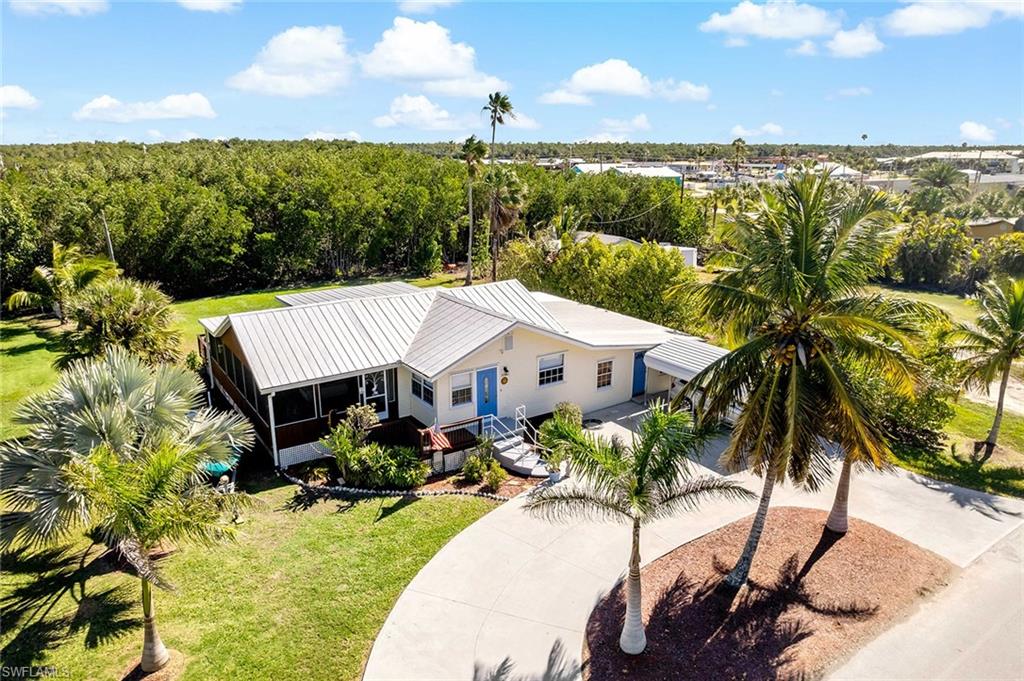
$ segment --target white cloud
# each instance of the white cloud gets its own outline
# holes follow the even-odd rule
[[[789,54],[797,56],[814,56],[818,53],[816,42],[809,40],[803,40],[798,46],[787,51]]]
[[[243,0],[177,0],[178,4],[184,8],[193,11],[218,12],[229,12],[241,6]]]
[[[828,34],[838,30],[840,26],[838,18],[825,10],[809,4],[800,4],[792,0],[771,0],[763,4],[756,4],[748,0],[743,0],[726,14],[714,13],[700,25],[700,30],[707,32],[722,32],[733,35],[775,39],[799,39]]]
[[[506,124],[509,128],[524,130],[532,130],[539,129],[541,126],[537,120],[517,110],[514,118],[506,119]]]
[[[380,39],[369,53],[359,56],[364,76],[402,80],[421,80],[426,91],[442,95],[461,97],[480,97],[490,92],[508,89],[509,84],[497,77],[476,70],[474,48],[466,43],[452,41],[449,30],[433,21],[421,22],[404,17],[396,17],[391,28],[384,31]]]
[[[409,127],[424,130],[449,130],[462,129],[466,125],[455,119],[451,114],[422,95],[413,96],[404,94],[395,98],[390,105],[389,113],[373,119],[373,124],[378,127]]]
[[[749,45],[749,43],[747,39],[741,36],[731,36],[724,41],[723,45],[728,48],[736,48],[745,47]]]
[[[651,126],[646,114],[641,113],[629,119],[623,119],[605,118],[601,120],[601,127],[609,131],[625,132],[641,130],[650,130]]]
[[[7,109],[32,109],[38,106],[39,100],[23,87],[16,85],[5,85],[0,87],[0,111]]]
[[[769,93],[771,97],[782,97],[784,94],[782,90],[778,89],[771,89]]]
[[[215,118],[216,114],[207,98],[198,92],[187,94],[173,94],[157,101],[124,103],[108,95],[103,95],[88,102],[72,115],[77,120],[92,120],[110,122],[125,123],[143,120],[194,118]]]
[[[872,92],[871,88],[864,86],[857,86],[855,87],[851,87],[839,89],[836,93],[837,96],[842,97],[851,97],[870,96]]]
[[[30,15],[63,14],[74,16],[81,16],[104,12],[109,9],[109,3],[105,0],[9,0],[10,8],[17,13]]]
[[[399,11],[404,14],[421,14],[432,13],[434,10],[454,6],[461,0],[401,0],[398,4]]]
[[[584,143],[588,142],[595,143],[621,143],[629,141],[629,135],[626,133],[615,133],[607,131],[603,131],[589,136],[578,141]]]
[[[854,29],[837,31],[831,40],[825,43],[831,56],[841,58],[860,58],[881,51],[885,46],[878,38],[873,28],[868,23],[861,23]]]
[[[353,131],[343,132],[334,132],[330,131],[316,130],[305,135],[304,139],[309,140],[332,141],[344,140],[360,142],[362,139],[361,135],[357,132]]]
[[[996,136],[995,131],[986,125],[973,121],[968,120],[963,122],[959,127],[961,138],[966,141],[977,142],[994,142]]]
[[[1018,0],[986,0],[956,1],[918,1],[896,10],[887,15],[884,20],[885,28],[895,34],[906,36],[929,36],[960,33],[965,30],[987,26],[995,18],[1024,17],[1024,5]]]
[[[352,59],[347,52],[343,30],[338,26],[309,26],[305,27],[293,27],[271,38],[262,49],[251,66],[227,79],[227,85],[236,89],[268,95],[297,98],[330,93],[347,84],[351,73]]]
[[[768,122],[756,128],[747,128],[741,125],[735,125],[731,130],[731,134],[738,137],[751,138],[759,137],[764,135],[779,136],[783,135],[784,131],[782,127],[776,123]]]
[[[710,87],[703,85],[696,85],[688,81],[676,81],[670,78],[653,82],[638,69],[624,60],[612,58],[600,63],[583,67],[574,72],[560,87],[541,95],[540,102],[550,104],[592,104],[590,95],[601,94],[648,97],[657,96],[670,101],[706,101],[711,95]]]

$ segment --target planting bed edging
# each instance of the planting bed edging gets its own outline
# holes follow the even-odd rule
[[[360,496],[369,498],[428,497],[451,495],[470,496],[483,498],[500,502],[508,501],[511,497],[491,493],[456,490],[378,490],[340,486],[316,486],[310,485],[294,477],[283,471],[279,471],[280,475],[293,484],[297,485],[307,492],[316,494],[325,493],[332,496]]]

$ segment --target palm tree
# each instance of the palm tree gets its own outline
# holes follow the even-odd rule
[[[995,416],[986,440],[975,444],[975,454],[984,446],[981,464],[989,459],[996,445],[1003,416],[1005,395],[1013,363],[1024,355],[1024,281],[1010,278],[1001,284],[991,281],[980,285],[976,299],[982,311],[974,326],[960,325],[946,336],[955,344],[949,350],[964,358],[965,373],[964,386],[987,389],[999,376],[1000,384]]]
[[[739,174],[739,165],[744,155],[746,148],[746,143],[744,139],[738,136],[731,144],[733,151],[735,162],[734,170],[737,175]]]
[[[844,470],[861,461],[882,468],[891,452],[877,418],[852,387],[848,368],[862,364],[885,376],[903,393],[912,392],[915,375],[906,354],[921,320],[941,314],[929,306],[866,292],[864,288],[894,236],[885,194],[862,190],[849,197],[829,176],[807,173],[791,178],[778,190],[762,186],[753,213],[734,213],[724,235],[726,264],[732,266],[712,282],[678,288],[689,293],[700,317],[717,321],[731,337],[742,339],[737,348],[709,366],[687,385],[703,419],[718,421],[740,404],[730,442],[721,459],[733,471],[749,466],[764,479],[760,502],[742,555],[725,581],[738,589],[746,580],[765,522],[774,484],[785,477],[814,491],[832,475],[827,442],[845,452]],[[848,496],[849,473],[844,471],[829,529],[845,531],[844,499]]]
[[[512,105],[508,96],[499,91],[489,95],[488,100],[488,104],[481,109],[489,113],[492,137],[489,154],[493,164],[495,160],[495,151],[496,126],[505,124],[505,115],[513,119],[516,118]]]
[[[578,480],[576,484],[537,488],[529,497],[525,507],[528,511],[553,520],[594,519],[625,523],[631,526],[632,540],[626,587],[626,613],[619,646],[628,654],[639,654],[646,648],[646,639],[642,618],[642,593],[640,575],[640,527],[678,512],[693,510],[705,499],[714,497],[753,498],[752,494],[734,482],[718,476],[691,477],[688,459],[698,456],[704,444],[704,435],[694,430],[689,415],[683,411],[670,412],[663,403],[654,403],[648,416],[640,423],[630,446],[624,445],[621,440],[587,436],[579,424],[561,415],[555,417],[546,430],[547,442],[566,455]]]
[[[950,164],[940,162],[931,164],[919,170],[913,180],[914,186],[920,188],[934,188],[942,191],[957,201],[963,201],[967,195],[967,176]]]
[[[150,363],[174,361],[178,355],[179,334],[174,330],[175,317],[170,298],[155,285],[124,278],[117,278],[100,281],[85,289],[71,303],[71,317],[76,321],[76,328],[63,334],[61,340],[63,348],[61,357],[57,361],[57,367],[65,367],[80,359],[103,355],[111,347],[125,348]]]
[[[100,256],[84,255],[78,245],[64,246],[55,241],[51,248],[51,266],[40,265],[34,269],[30,279],[33,290],[20,290],[13,293],[8,297],[6,304],[9,310],[13,310],[28,307],[43,307],[51,306],[62,324],[66,321],[66,310],[68,301],[94,282],[104,278],[115,276],[118,271],[115,263]]]
[[[472,285],[473,263],[472,259],[474,222],[473,211],[473,184],[477,177],[481,162],[487,153],[487,149],[483,142],[472,134],[463,144],[460,157],[467,165],[467,177],[468,207],[469,223],[468,236],[466,286]]]
[[[155,629],[151,586],[168,587],[149,555],[162,544],[189,541],[206,544],[232,535],[233,528],[222,520],[224,506],[246,503],[244,495],[220,493],[205,483],[205,464],[229,460],[238,450],[252,446],[252,426],[236,415],[218,413],[205,407],[202,384],[194,372],[166,365],[153,369],[121,349],[113,349],[101,358],[77,363],[61,375],[55,388],[27,399],[15,412],[14,421],[29,427],[28,436],[0,444],[0,504],[5,507],[3,545],[47,546],[59,543],[78,530],[97,536],[127,560],[141,580],[144,623],[142,670],[149,673],[165,665],[169,656]]]
[[[496,280],[500,240],[518,219],[525,200],[526,187],[513,169],[500,166],[491,166],[485,180],[492,196],[491,225],[492,267],[492,280]]]

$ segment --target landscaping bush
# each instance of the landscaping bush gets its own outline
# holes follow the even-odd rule
[[[894,255],[894,264],[904,283],[912,286],[919,285],[951,291],[964,291],[970,288],[975,277],[972,271],[974,246],[968,230],[965,225],[957,221],[935,216],[916,215],[903,235]]]
[[[503,483],[508,479],[509,475],[501,466],[496,459],[492,458],[483,477],[483,487],[493,492],[497,492]]]
[[[567,401],[563,401],[556,404],[552,415],[556,418],[560,417],[572,422],[582,425],[583,419],[583,415],[582,408],[576,403]]]
[[[475,452],[468,455],[463,464],[461,471],[462,478],[467,482],[472,483],[477,483],[482,480],[489,466],[489,462]]]
[[[430,472],[430,467],[427,462],[420,460],[416,450],[410,447],[385,447],[375,443],[370,443],[356,449],[349,462],[349,472],[346,481],[348,486],[378,489],[410,489],[424,484]]]
[[[1024,232],[1014,232],[986,241],[982,253],[982,262],[985,268],[993,275],[1004,275],[1017,278],[1024,275]]]

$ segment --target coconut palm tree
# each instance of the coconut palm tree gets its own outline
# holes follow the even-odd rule
[[[91,284],[101,279],[116,276],[118,270],[114,262],[102,257],[83,254],[78,245],[64,246],[55,241],[51,248],[51,266],[40,265],[34,269],[30,279],[32,290],[20,290],[13,293],[8,297],[6,304],[9,310],[13,310],[28,307],[52,307],[54,313],[63,324],[66,320],[66,309],[69,300]]]
[[[160,546],[186,541],[206,544],[232,535],[232,527],[223,521],[223,507],[245,503],[244,495],[220,493],[205,483],[205,464],[229,460],[239,449],[251,447],[253,438],[250,424],[236,415],[218,413],[204,406],[203,386],[194,372],[166,365],[153,369],[123,350],[114,348],[101,358],[77,363],[61,375],[55,388],[27,399],[14,413],[14,422],[28,426],[28,436],[0,444],[0,504],[5,508],[3,546],[44,546],[59,543],[78,530],[88,532],[122,555],[140,577],[144,623],[142,671],[151,672],[167,663],[168,654],[155,629],[151,586],[168,587],[149,555]]]
[[[734,170],[738,176],[739,170],[739,165],[744,155],[746,148],[746,143],[744,139],[738,136],[731,144],[735,161]]]
[[[934,188],[942,191],[957,201],[961,201],[966,198],[968,191],[968,180],[966,175],[950,164],[939,162],[925,166],[919,170],[913,180],[914,186],[922,189],[927,188]]]
[[[482,160],[487,153],[487,148],[484,143],[472,134],[464,143],[462,147],[460,157],[467,165],[467,177],[468,209],[469,221],[468,236],[466,286],[472,285],[472,279],[473,263],[472,259],[474,223],[473,208],[473,185],[477,177]]]
[[[745,583],[764,526],[774,484],[786,477],[814,491],[832,476],[829,442],[845,453],[844,469],[860,462],[882,468],[891,452],[876,416],[852,388],[848,368],[860,363],[888,377],[904,394],[913,392],[915,373],[907,355],[921,321],[942,314],[930,306],[871,293],[864,289],[894,235],[885,194],[863,190],[848,197],[828,176],[808,173],[791,178],[779,190],[763,187],[753,211],[734,214],[724,233],[726,270],[712,282],[679,287],[677,293],[688,292],[699,316],[719,323],[740,345],[692,379],[685,394],[694,400],[703,419],[721,420],[739,405],[732,436],[721,459],[733,471],[749,466],[764,479],[760,501],[744,551],[725,581],[736,589]],[[848,495],[849,471],[844,472],[830,529],[845,531],[845,500]]]
[[[492,266],[492,280],[496,280],[500,240],[517,220],[525,201],[526,187],[513,169],[500,166],[492,166],[487,173],[485,180],[492,197],[491,226]]]
[[[985,449],[979,462],[983,463],[990,458],[997,443],[1003,415],[1005,395],[1013,363],[1024,355],[1024,281],[1010,278],[1001,283],[990,281],[980,285],[976,297],[981,313],[973,326],[960,325],[946,336],[952,343],[951,351],[964,358],[964,386],[988,389],[998,376],[1000,382],[995,416],[986,440],[975,444],[975,452]]]
[[[493,164],[495,159],[495,148],[496,131],[497,125],[505,125],[505,117],[516,118],[512,105],[508,96],[499,91],[489,95],[487,104],[481,110],[488,112],[492,131],[492,138],[490,146],[490,157]]]
[[[734,482],[718,476],[691,477],[689,459],[700,455],[705,437],[693,428],[689,415],[681,411],[670,412],[663,403],[655,403],[646,417],[639,425],[629,447],[620,440],[586,435],[578,423],[562,415],[557,416],[546,426],[546,441],[568,457],[578,483],[539,488],[529,496],[525,508],[530,512],[552,520],[593,519],[625,523],[631,527],[632,540],[626,585],[626,614],[619,645],[626,654],[639,654],[646,648],[646,639],[642,618],[642,592],[640,576],[640,527],[678,512],[696,509],[704,499],[719,497],[742,499],[754,496]]]

